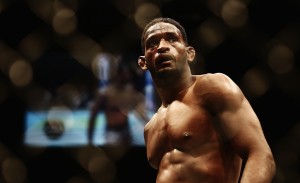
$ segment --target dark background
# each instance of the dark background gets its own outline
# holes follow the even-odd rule
[[[0,0],[0,138],[0,163],[1,167],[0,182],[57,182],[79,183],[92,182],[139,182],[155,182],[155,172],[147,163],[144,147],[115,148],[101,147],[51,148],[30,148],[23,145],[24,115],[26,110],[40,102],[40,91],[46,91],[52,96],[56,96],[59,88],[68,81],[76,84],[82,93],[82,107],[93,98],[93,92],[96,87],[97,79],[92,71],[91,62],[95,52],[107,52],[124,56],[122,62],[129,65],[134,71],[137,88],[142,88],[137,81],[139,72],[135,70],[137,58],[141,53],[140,44],[141,29],[138,20],[147,20],[157,16],[167,16],[178,20],[186,29],[190,43],[197,51],[197,58],[191,66],[193,73],[198,74],[206,72],[222,72],[228,75],[241,87],[260,119],[267,139],[274,153],[278,168],[274,183],[300,182],[299,146],[300,132],[299,121],[300,99],[299,47],[300,43],[300,2],[296,0],[243,0],[237,1],[213,0],[209,1],[179,0],[130,1],[114,0],[110,1],[90,0],[39,1],[35,0]],[[20,59],[25,65],[13,65]],[[92,162],[84,157],[96,157]],[[30,82],[20,82],[29,77]],[[15,75],[12,68],[16,69],[19,74]]]

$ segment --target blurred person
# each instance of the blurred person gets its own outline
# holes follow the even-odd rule
[[[95,144],[94,134],[96,122],[96,119],[100,111],[104,112],[105,119],[104,132],[104,145],[117,145],[144,144],[143,133],[143,129],[144,125],[148,120],[145,109],[145,105],[144,96],[138,91],[134,87],[132,81],[132,77],[128,66],[120,65],[117,74],[108,81],[106,81],[106,86],[102,85],[101,89],[97,93],[97,95],[91,109],[90,113],[88,129],[88,142],[90,145]],[[141,139],[134,139],[133,133],[138,134],[139,129],[141,134]],[[130,118],[130,113],[134,113],[137,118]],[[137,125],[138,121],[140,123],[141,129]],[[134,138],[139,138],[138,135]],[[101,139],[95,139],[99,141]]]
[[[155,183],[238,183],[270,183],[274,176],[276,167],[272,152],[265,137],[259,120],[247,99],[234,81],[223,73],[208,73],[200,75],[192,75],[189,64],[194,60],[196,52],[194,48],[189,45],[185,29],[176,20],[169,18],[156,18],[148,23],[145,27],[141,37],[141,44],[144,55],[138,57],[138,63],[141,69],[150,72],[155,86],[162,103],[157,111],[145,126],[144,133],[147,157],[151,166],[158,170]]]

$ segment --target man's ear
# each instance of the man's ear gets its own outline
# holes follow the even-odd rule
[[[190,63],[191,62],[194,60],[196,54],[195,50],[192,46],[188,46],[187,49],[187,59]]]
[[[148,69],[147,66],[145,56],[139,56],[138,60],[138,64],[143,71],[146,71]]]

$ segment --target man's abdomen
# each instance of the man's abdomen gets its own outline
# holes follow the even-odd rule
[[[224,162],[223,158],[225,158],[222,153],[212,149],[209,153],[198,155],[200,156],[192,156],[189,154],[175,149],[164,156],[161,161],[158,174],[156,183],[234,183],[238,181],[238,175],[240,171],[235,166],[236,163],[233,162],[232,166]]]

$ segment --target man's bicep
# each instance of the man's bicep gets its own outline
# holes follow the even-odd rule
[[[255,151],[256,149],[260,149],[266,145],[265,137],[264,136],[259,119],[258,118],[248,101],[244,98],[240,103],[234,104],[228,109],[223,111],[219,116],[219,121],[221,129],[227,141],[229,141],[232,146],[238,154],[243,157],[248,155],[250,151]]]

